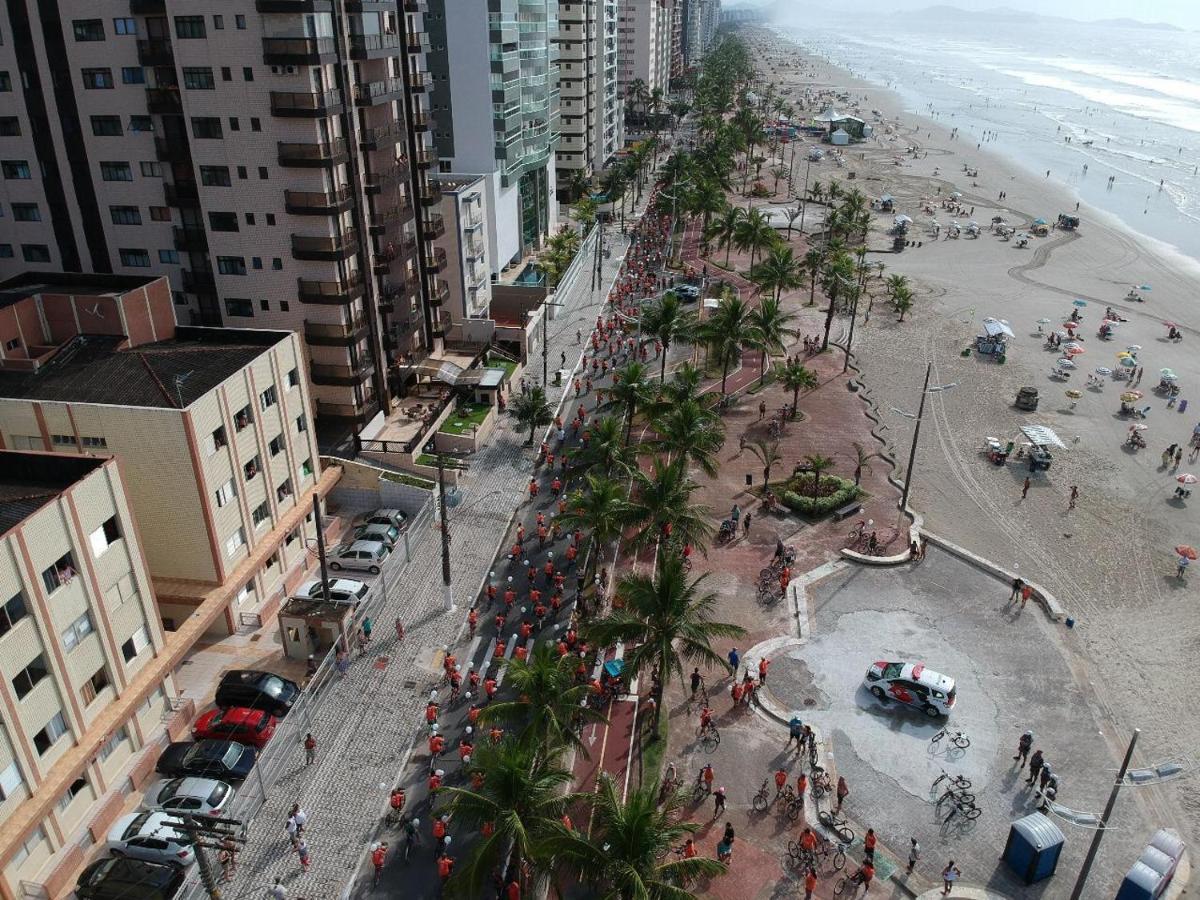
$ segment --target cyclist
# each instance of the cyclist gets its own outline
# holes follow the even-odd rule
[[[712,728],[712,711],[710,707],[705,706],[701,709],[700,716],[700,733],[703,734]]]
[[[788,780],[787,771],[780,767],[774,774],[774,780],[777,792],[775,797],[779,797],[783,792]]]
[[[796,788],[797,798],[802,801],[806,793],[808,785],[808,777],[803,771],[797,776],[796,783]]]
[[[696,784],[703,784],[707,793],[711,793],[714,779],[714,773],[711,764],[706,764],[700,771],[697,777]]]
[[[815,833],[810,828],[806,826],[801,834],[799,843],[802,851],[810,860],[814,857],[817,845]]]
[[[404,826],[405,848],[405,858],[407,860],[413,846],[419,842],[419,831],[420,819],[409,819]]]
[[[405,804],[406,798],[405,792],[402,787],[397,787],[392,790],[389,801],[391,813],[390,818],[392,822],[398,819]]]
[[[388,845],[385,841],[376,845],[372,851],[371,858],[374,869],[374,885],[377,887],[386,859]]]
[[[850,877],[850,883],[856,885],[860,884],[864,886],[864,894],[869,892],[870,885],[875,873],[875,869],[871,862],[867,859]]]

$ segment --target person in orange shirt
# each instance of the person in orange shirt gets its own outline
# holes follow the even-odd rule
[[[435,841],[440,845],[445,837],[447,830],[444,816],[434,820],[432,824],[432,831]]]
[[[810,855],[814,853],[816,848],[816,838],[815,834],[810,828],[806,826],[803,831],[800,838],[800,844],[802,851]]]
[[[439,769],[432,774],[430,776],[428,780],[428,789],[431,794],[439,790],[442,785],[443,770]]]
[[[469,632],[473,635],[475,631],[478,621],[478,612],[473,608],[469,611],[468,620]]]
[[[431,763],[445,750],[445,738],[440,734],[436,733],[430,737],[428,744],[431,757]]]
[[[495,827],[493,822],[489,820],[484,822],[481,827],[480,832],[482,837],[486,838],[490,837],[494,833]]]
[[[812,900],[813,895],[817,884],[817,877],[814,869],[810,867],[807,872],[804,882],[805,894],[805,900]]]
[[[527,658],[528,651],[525,645],[519,645],[514,652],[514,658],[523,661]]]
[[[740,683],[735,680],[732,684],[730,690],[731,698],[735,707],[741,702],[743,691]]]
[[[443,855],[438,858],[437,865],[439,875],[443,884],[448,880],[452,872],[455,861],[454,858],[447,855]]]
[[[476,723],[480,712],[480,707],[476,704],[472,704],[468,711],[467,717],[469,722],[472,726]]]
[[[864,840],[864,852],[865,856],[868,861],[873,861],[875,850],[877,843],[877,838],[872,828],[868,828]]]
[[[759,682],[760,686],[766,683],[768,667],[769,669],[770,661],[765,657],[760,659],[758,666]]]
[[[510,879],[505,888],[504,896],[505,900],[520,900],[521,895],[520,886],[515,876]]]
[[[782,794],[788,779],[787,772],[781,768],[774,773],[774,780],[777,790],[777,797]]]
[[[696,857],[698,852],[693,839],[689,837],[686,841],[683,850],[683,857],[686,859],[690,859]]]
[[[806,793],[808,784],[808,776],[802,771],[798,776],[796,782],[797,794],[798,798],[803,799]]]

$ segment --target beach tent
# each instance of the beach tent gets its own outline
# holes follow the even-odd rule
[[[1021,426],[1020,430],[1031,443],[1038,446],[1052,446],[1064,450],[1068,449],[1054,431],[1046,426],[1027,425]]]
[[[985,333],[990,337],[1000,335],[1004,335],[1008,337],[1015,337],[1014,333],[1009,325],[1007,321],[989,317],[983,320],[983,325]]]
[[[843,128],[839,128],[830,134],[830,141],[833,145],[840,146],[844,146],[850,144],[850,136]]]

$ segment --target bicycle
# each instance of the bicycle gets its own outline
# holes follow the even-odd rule
[[[849,546],[853,548],[863,541],[867,534],[867,524],[864,520],[860,520],[851,529],[848,533],[847,537],[850,542]]]
[[[852,844],[856,833],[849,827],[846,819],[840,818],[830,811],[820,810],[817,815],[820,823],[834,833],[843,844]]]
[[[698,735],[698,739],[701,749],[710,754],[716,750],[720,743],[720,735],[716,726],[710,723],[708,725],[700,729]]]
[[[817,834],[817,845],[814,851],[810,856],[811,864],[814,869],[819,868],[825,859],[829,859],[834,871],[840,871],[844,866],[846,861],[845,846],[841,842],[835,843]]]
[[[963,821],[971,821],[979,817],[982,813],[982,809],[975,805],[973,796],[970,801],[960,800],[956,800],[951,807],[950,811],[943,822],[943,825],[949,825],[956,816],[961,816]]]
[[[693,787],[692,795],[693,803],[699,803],[711,793],[711,787],[709,783],[698,777]]]
[[[973,804],[975,799],[975,795],[964,790],[951,787],[944,792],[937,800],[935,805],[940,808],[943,803],[948,800],[952,800],[957,804]]]
[[[796,822],[804,811],[804,798],[795,794],[791,790],[789,785],[789,789],[785,796],[785,801],[786,805],[784,811],[790,821]]]
[[[768,780],[765,778],[760,788],[753,798],[752,805],[755,810],[759,812],[765,812],[772,803],[768,787]]]
[[[779,589],[779,585],[777,581],[771,584],[759,585],[756,592],[756,599],[759,604],[764,606],[768,606],[773,604],[782,598],[783,594]]]
[[[857,887],[863,883],[863,877],[860,871],[857,871],[851,875],[840,877],[834,886],[833,892],[835,896],[840,896],[848,887],[852,888],[856,891]]]
[[[949,782],[953,789],[959,789],[966,790],[972,787],[972,781],[960,775],[951,776],[942,769],[942,774],[935,779],[931,787],[931,793],[935,792],[941,782],[945,780]]]
[[[962,730],[951,732],[948,728],[944,727],[930,739],[931,745],[936,748],[939,743],[943,738],[947,738],[947,743],[958,749],[967,749],[970,745],[970,739]]]
[[[827,794],[832,792],[833,788],[831,780],[828,774],[819,767],[815,767],[811,781],[814,800],[818,801]]]

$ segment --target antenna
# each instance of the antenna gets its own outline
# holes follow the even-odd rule
[[[194,370],[181,374],[174,375],[174,383],[177,395],[178,405],[180,409],[184,409],[184,404],[182,400],[182,385],[194,374]]]

